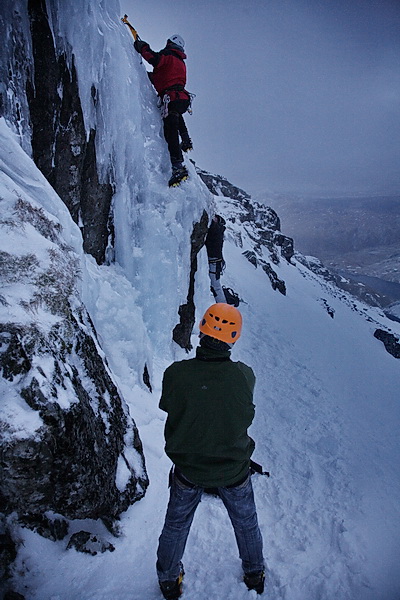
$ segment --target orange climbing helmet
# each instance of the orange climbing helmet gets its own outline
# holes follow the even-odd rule
[[[206,311],[199,325],[200,332],[206,335],[217,339],[229,344],[236,342],[239,338],[241,334],[242,324],[242,316],[238,309],[231,305],[224,303],[216,303],[209,307]]]

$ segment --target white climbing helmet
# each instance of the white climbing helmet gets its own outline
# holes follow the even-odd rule
[[[178,46],[183,50],[185,45],[185,43],[183,39],[180,35],[176,34],[175,34],[168,38],[168,41],[170,41]]]

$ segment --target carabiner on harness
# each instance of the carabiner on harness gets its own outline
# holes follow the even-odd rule
[[[187,110],[187,111],[191,116],[193,113],[192,104],[196,95],[196,94],[188,92],[187,92],[189,96],[189,106]]]
[[[162,98],[160,106],[161,110],[161,115],[164,120],[168,115],[168,105],[171,99],[169,95],[168,94],[164,94],[163,98]]]

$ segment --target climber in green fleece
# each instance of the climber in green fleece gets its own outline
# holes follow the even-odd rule
[[[253,394],[255,379],[252,369],[243,363],[232,361],[230,357],[231,348],[241,335],[242,319],[240,312],[233,306],[223,303],[216,303],[207,310],[200,324],[200,345],[197,349],[195,358],[173,363],[164,373],[160,408],[168,414],[165,429],[165,451],[174,464],[169,501],[164,527],[160,537],[157,555],[157,572],[162,593],[167,600],[179,598],[182,592],[183,566],[181,561],[194,514],[205,488],[215,488],[227,510],[234,529],[247,587],[261,594],[264,588],[264,565],[261,533],[259,529],[250,475],[250,460],[255,444],[246,432],[254,417]]]

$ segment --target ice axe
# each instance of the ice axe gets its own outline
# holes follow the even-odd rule
[[[257,473],[261,475],[266,475],[264,476],[270,477],[270,473],[268,471],[264,471],[262,466],[252,460],[250,460],[250,468],[251,474]]]
[[[130,30],[135,41],[138,40],[140,41],[141,39],[138,34],[134,27],[132,26],[128,20],[128,16],[126,13],[121,19],[121,21],[128,26]]]

